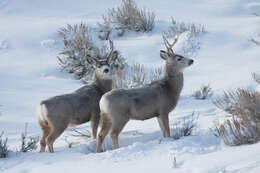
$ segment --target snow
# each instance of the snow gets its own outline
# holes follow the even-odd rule
[[[130,33],[123,37],[114,40],[116,46],[129,63],[140,62],[149,67],[164,65],[159,56],[159,50],[163,48],[161,33],[167,30],[172,16],[177,21],[200,24],[204,25],[207,33],[200,37],[201,48],[194,59],[195,63],[185,71],[185,84],[177,107],[170,115],[170,125],[172,130],[175,123],[191,115],[193,111],[199,114],[198,125],[193,136],[184,137],[178,140],[168,139],[163,139],[156,119],[144,121],[130,121],[119,136],[120,149],[112,150],[112,143],[110,138],[106,137],[103,148],[108,151],[101,153],[95,154],[96,140],[88,140],[72,139],[74,143],[72,148],[68,148],[64,139],[68,132],[61,136],[54,145],[55,154],[34,152],[22,153],[11,152],[9,157],[5,159],[0,159],[0,172],[4,173],[63,172],[99,172],[103,171],[116,172],[157,172],[222,173],[258,173],[260,169],[260,143],[235,147],[229,147],[225,145],[211,133],[210,128],[219,118],[223,118],[223,113],[215,108],[210,99],[204,100],[196,100],[190,95],[204,84],[210,83],[214,93],[214,97],[226,90],[238,87],[248,87],[254,89],[260,89],[251,78],[251,73],[259,70],[259,58],[260,48],[248,41],[253,37],[259,34],[260,18],[252,14],[259,11],[260,4],[259,0],[223,0],[213,1],[199,0],[195,1],[187,0],[180,1],[176,0],[141,0],[137,2],[140,7],[146,7],[156,12],[156,27],[151,33]],[[67,0],[58,1],[46,0],[0,0],[0,17],[1,21],[0,34],[0,76],[1,80],[0,89],[0,103],[1,107],[0,124],[0,131],[4,131],[9,141],[9,146],[14,152],[20,144],[20,135],[27,121],[28,125],[28,134],[33,135],[41,135],[41,131],[36,119],[36,108],[40,101],[51,96],[72,92],[83,85],[78,81],[60,71],[56,57],[62,48],[57,32],[58,28],[71,24],[85,22],[92,26],[101,21],[101,16],[106,10],[119,4],[120,0],[107,1],[103,0],[96,1],[84,0],[73,1]],[[82,128],[89,129],[91,124],[87,123]],[[173,168],[174,155],[176,159],[176,168]],[[180,51],[176,46],[176,52]]]

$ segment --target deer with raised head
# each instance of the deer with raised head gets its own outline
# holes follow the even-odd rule
[[[92,63],[95,69],[94,74],[94,80],[92,84],[83,86],[74,92],[68,94],[52,97],[46,100],[41,101],[38,107],[38,122],[41,127],[43,134],[40,144],[41,145],[40,152],[44,152],[47,144],[49,152],[54,152],[53,145],[54,141],[61,135],[68,126],[77,125],[90,121],[91,123],[92,135],[95,140],[97,134],[97,130],[100,118],[100,113],[99,102],[102,95],[112,89],[112,77],[110,64],[112,59],[115,60],[118,56],[118,52],[113,49],[113,42],[109,40],[110,44],[110,50],[108,54],[103,57],[96,58],[91,56],[87,54],[86,56],[89,63]]]
[[[174,53],[172,48],[178,39],[176,38],[171,45],[166,38],[167,37],[163,37],[164,41],[167,51],[161,50],[160,53],[160,57],[166,61],[165,66],[165,76],[161,79],[139,88],[129,89],[115,89],[103,95],[100,101],[101,119],[101,130],[98,136],[97,152],[102,152],[102,144],[105,137],[110,131],[110,135],[115,149],[119,147],[118,141],[118,137],[123,128],[130,119],[139,120],[144,120],[152,118],[157,116],[158,122],[164,137],[170,137],[169,119],[168,117],[170,112],[176,107],[183,85],[184,80],[183,77],[183,69],[193,64],[193,60]]]

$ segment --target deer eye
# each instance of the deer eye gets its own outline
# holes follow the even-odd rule
[[[177,61],[181,61],[183,59],[181,57],[177,59]]]
[[[108,73],[109,71],[110,70],[106,69],[105,68],[104,73]]]

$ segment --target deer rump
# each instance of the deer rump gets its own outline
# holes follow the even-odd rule
[[[100,110],[98,104],[102,94],[96,87],[92,86],[85,86],[72,93],[53,97],[48,99],[41,102],[40,107],[38,111],[40,113],[39,117],[47,126],[50,119],[51,122],[55,117],[55,121],[59,121],[62,123],[68,123],[68,126],[76,125],[84,123],[89,121],[91,117],[94,112],[99,115]],[[68,118],[68,115],[70,115],[70,118]],[[54,116],[51,115],[56,115]]]

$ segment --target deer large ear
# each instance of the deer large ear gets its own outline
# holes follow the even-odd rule
[[[168,53],[166,51],[162,50],[160,50],[160,57],[165,60],[169,59],[168,58]]]

